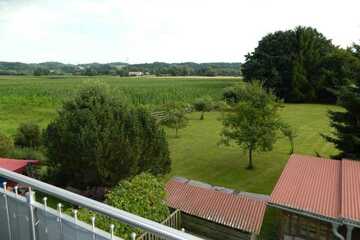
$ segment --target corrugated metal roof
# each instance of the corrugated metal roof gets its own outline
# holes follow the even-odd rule
[[[342,160],[342,195],[341,214],[342,218],[349,219],[355,221],[360,221],[360,162],[351,160]]]
[[[292,155],[288,161],[271,195],[271,203],[278,204],[310,212],[328,217],[336,218],[339,216],[341,209],[341,184],[340,180],[341,174],[340,161],[314,157],[297,155]]]
[[[38,161],[34,160],[21,160],[4,158],[0,158],[0,167],[8,170],[16,172],[21,173],[25,170],[26,167],[29,163],[34,164],[38,163]]]
[[[233,190],[219,187],[214,187],[210,185],[195,181],[187,181],[182,178],[174,178],[166,184],[167,197],[166,199],[168,206],[177,209],[188,214],[221,224],[230,227],[244,231],[249,232],[259,233],[261,228],[262,223],[266,208],[266,204],[269,198],[268,196],[257,194],[235,193]]]
[[[340,220],[345,219],[360,221],[360,162],[351,160],[334,160],[309,156],[296,155],[292,155],[284,169],[272,193],[270,203],[276,204],[305,211],[322,216]]]

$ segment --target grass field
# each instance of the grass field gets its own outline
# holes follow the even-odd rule
[[[223,88],[240,81],[240,79],[232,78],[152,78],[84,77],[37,78],[29,77],[0,77],[0,131],[10,135],[14,133],[19,123],[29,121],[37,122],[44,127],[57,115],[56,110],[61,106],[61,102],[69,98],[88,81],[102,81],[110,85],[115,94],[125,94],[133,103],[156,104],[166,101],[179,100],[191,103],[197,96],[210,95],[215,99],[219,99]],[[172,172],[166,177],[181,176],[239,190],[266,194],[270,194],[289,156],[289,144],[286,139],[280,138],[271,152],[254,154],[255,170],[246,170],[247,155],[236,146],[227,147],[223,146],[218,146],[219,136],[222,126],[219,120],[220,114],[215,112],[205,114],[205,120],[199,120],[199,113],[189,113],[190,122],[188,127],[180,131],[180,138],[175,138],[174,130],[167,130],[172,162]],[[328,110],[338,108],[330,105],[304,104],[286,104],[280,113],[284,120],[297,129],[298,135],[295,141],[295,152],[302,154],[329,156],[336,153],[335,147],[326,142],[319,134],[331,132],[328,121],[327,114]],[[263,227],[268,233],[273,221],[273,217],[271,211]]]

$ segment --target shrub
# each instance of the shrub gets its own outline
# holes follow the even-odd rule
[[[9,152],[14,149],[14,145],[12,139],[1,133],[0,134],[0,157],[2,156],[6,156],[8,152]]]
[[[162,181],[161,181],[149,173],[142,173],[134,177],[130,180],[123,180],[106,195],[105,203],[117,208],[143,217],[157,222],[161,222],[166,219],[170,212],[164,201],[165,195],[165,187]],[[125,239],[129,239],[131,233],[134,232],[141,233],[139,230],[125,224],[113,220],[106,216],[98,215],[96,218],[96,226],[108,232],[110,224],[115,224],[115,235],[119,236]],[[93,213],[85,209],[81,209],[79,213],[79,218],[84,221],[90,222],[89,221]]]
[[[47,128],[44,134],[44,141],[50,165],[62,176],[62,185],[68,184],[80,188],[99,186],[113,186],[121,180],[135,175],[144,171],[148,171],[154,174],[164,174],[170,171],[170,162],[168,146],[164,130],[160,129],[150,113],[144,107],[129,107],[125,102],[112,97],[105,88],[97,86],[91,86],[82,90],[75,99],[65,103],[60,111],[58,116]]]
[[[39,125],[32,123],[22,123],[17,130],[17,131],[14,137],[16,146],[25,147],[36,148],[40,146],[41,144],[41,134]]]

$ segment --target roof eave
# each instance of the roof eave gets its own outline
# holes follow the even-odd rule
[[[344,222],[341,220],[336,218],[324,216],[319,214],[313,213],[309,211],[304,210],[290,207],[288,206],[275,203],[268,202],[267,205],[270,207],[272,207],[287,211],[301,215],[319,220],[324,221],[331,223],[343,224],[342,223]]]

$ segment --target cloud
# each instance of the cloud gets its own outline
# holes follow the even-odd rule
[[[346,46],[359,39],[360,33],[357,10],[360,4],[357,0],[337,1],[321,0],[315,1],[305,0],[301,1],[273,0],[268,1],[258,0],[174,0],[170,1],[166,0],[64,0],[60,1],[52,0],[0,0],[0,44],[1,60],[35,62],[54,60],[73,63],[122,61],[141,62],[164,61],[170,62],[191,61],[203,62],[216,61],[242,61],[245,54],[253,50],[257,43],[265,34],[278,30],[293,28],[298,25],[313,26],[333,40],[335,44]]]

